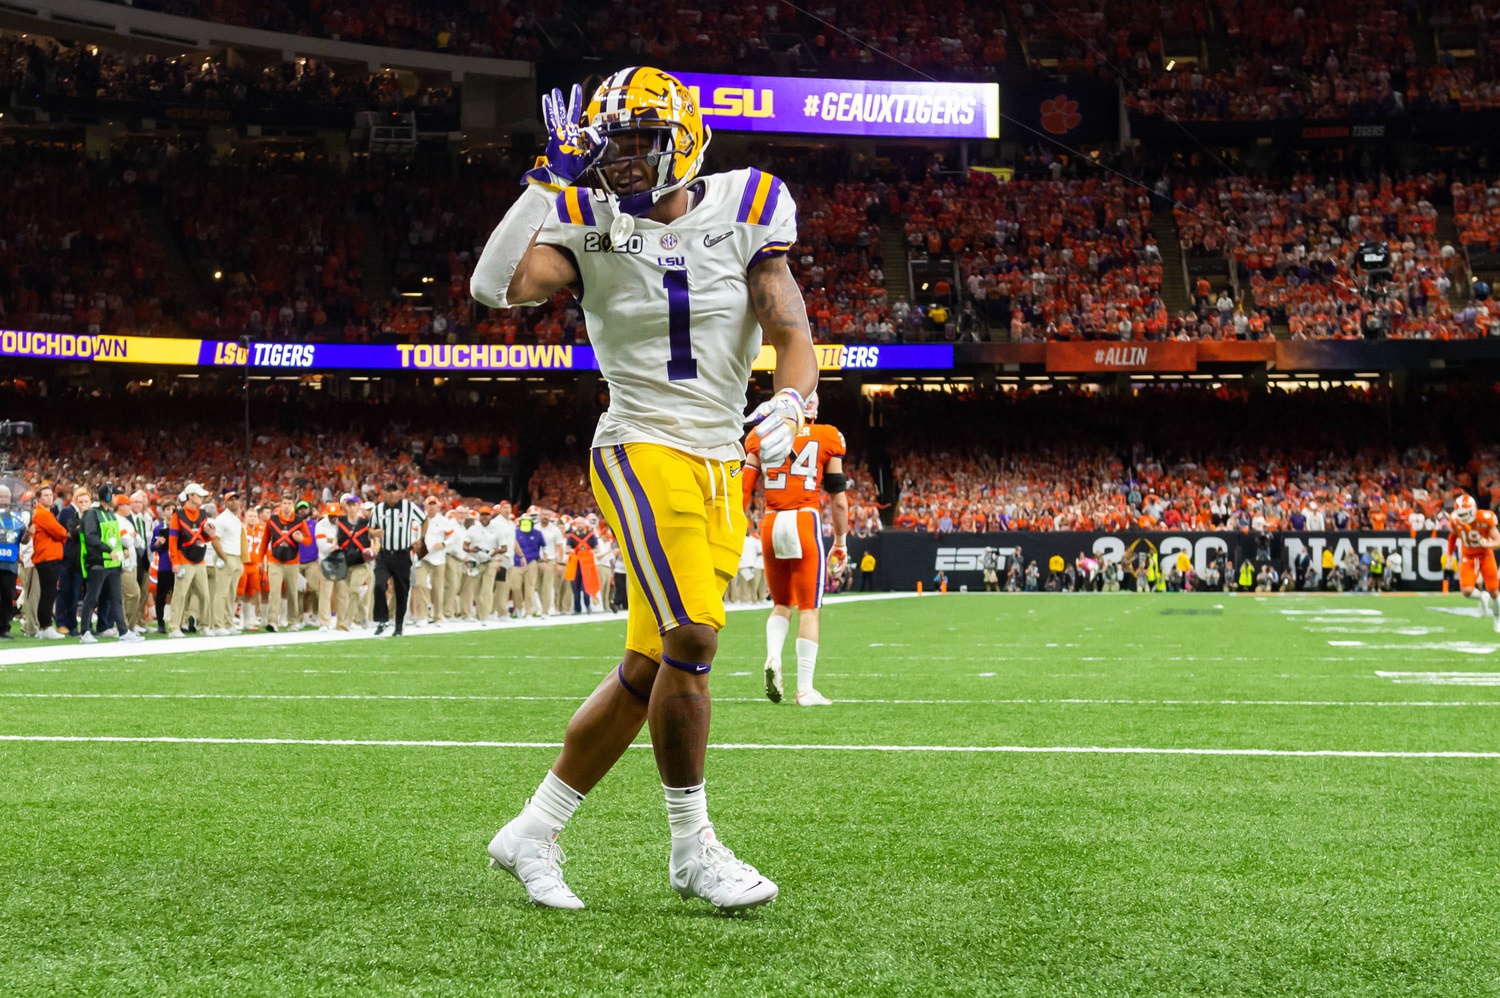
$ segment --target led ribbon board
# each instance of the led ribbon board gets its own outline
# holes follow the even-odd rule
[[[0,357],[82,362],[141,364],[198,367],[245,367],[314,373],[345,370],[369,370],[463,372],[596,370],[598,365],[593,349],[588,345],[420,344],[352,344],[210,341],[178,338],[66,334],[0,329]],[[820,370],[928,369],[941,370],[953,368],[954,348],[946,344],[918,345],[908,344],[866,345],[816,344]],[[775,351],[766,345],[753,363],[756,370],[774,369]]]
[[[704,120],[713,130],[881,137],[992,139],[1000,137],[1000,94],[998,84],[792,78],[721,74],[681,73],[676,76],[696,95]]]

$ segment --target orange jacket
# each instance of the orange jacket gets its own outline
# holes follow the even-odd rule
[[[33,564],[60,561],[63,557],[63,545],[67,537],[67,531],[61,525],[51,510],[39,505],[34,510],[32,524],[34,529],[33,550]]]

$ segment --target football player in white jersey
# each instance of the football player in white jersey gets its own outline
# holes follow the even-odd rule
[[[610,386],[610,405],[598,424],[590,459],[594,494],[621,543],[628,570],[629,616],[624,658],[571,719],[560,756],[520,815],[502,828],[488,847],[493,865],[513,873],[539,906],[583,907],[560,877],[558,836],[580,802],[649,722],[671,830],[669,882],[683,897],[699,896],[724,911],[752,907],[776,898],[777,886],[718,842],[705,807],[704,764],[710,717],[708,675],[724,624],[724,589],[737,570],[746,526],[736,479],[743,463],[742,426],[755,424],[762,460],[774,467],[788,455],[818,375],[804,304],[785,257],[796,235],[795,204],[779,179],[756,170],[698,176],[710,134],[688,89],[660,70],[636,67],[606,78],[584,110],[578,86],[566,104],[557,90],[543,101],[550,136],[546,159],[528,174],[526,190],[492,234],[470,281],[473,297],[494,308],[540,303],[565,287],[579,299],[601,373]],[[747,381],[763,339],[777,349],[776,394],[745,417]]]

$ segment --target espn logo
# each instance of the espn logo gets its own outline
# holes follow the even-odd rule
[[[985,554],[990,549],[982,547],[938,547],[936,553],[934,571],[982,571]],[[999,547],[994,549],[998,557],[997,565],[998,569],[1004,569],[1010,557],[1014,555],[1014,547]]]

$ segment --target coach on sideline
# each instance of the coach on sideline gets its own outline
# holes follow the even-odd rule
[[[395,636],[402,636],[411,587],[412,567],[412,551],[426,518],[421,508],[403,497],[401,487],[395,482],[388,482],[384,487],[382,500],[370,514],[371,533],[382,545],[376,558],[374,576],[376,637],[383,636],[391,617],[386,592],[388,583],[395,582]]]

